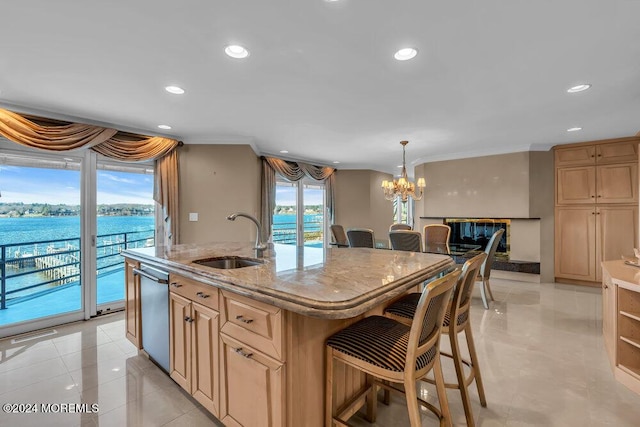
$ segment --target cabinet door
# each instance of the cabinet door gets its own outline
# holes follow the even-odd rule
[[[172,379],[188,392],[191,392],[190,380],[191,378],[191,324],[193,321],[191,315],[191,302],[188,300],[170,291],[169,297],[170,325],[170,338],[169,342],[170,354],[170,375]]]
[[[555,212],[556,216],[555,231],[555,277],[562,278],[596,282],[596,242],[595,207],[558,207]]]
[[[632,140],[634,141],[612,143],[608,144],[600,144],[596,146],[596,159],[598,164],[610,163],[629,162],[637,161],[638,157],[637,151],[640,140]]]
[[[595,157],[596,150],[594,145],[586,145],[588,146],[583,146],[567,148],[557,148],[555,151],[555,167],[566,166],[591,165],[595,164]]]
[[[577,204],[594,203],[596,194],[596,177],[595,166],[588,166],[584,167],[558,168],[556,177],[557,191],[557,204],[567,205],[572,204]]]
[[[282,388],[284,369],[283,364],[224,334],[220,334],[222,342],[222,388],[221,399],[222,422],[227,426],[262,427],[276,427],[284,425],[283,412],[284,393]]]
[[[141,327],[140,290],[140,277],[133,274],[133,268],[139,268],[139,263],[125,258],[125,326],[127,339],[135,345],[138,349],[142,349],[141,332]]]
[[[218,381],[219,377],[219,313],[198,303],[193,302],[191,311],[193,320],[192,326],[191,377],[191,395],[215,416],[219,417],[219,399],[218,395],[219,387]]]
[[[633,256],[633,249],[636,245],[638,237],[638,209],[636,205],[630,206],[598,207],[596,211],[597,225],[597,256],[596,260],[598,267],[596,280],[601,282],[602,278],[600,262],[604,261],[620,260],[622,255]]]
[[[597,203],[636,203],[638,200],[638,169],[637,162],[633,163],[617,164],[597,166]]]

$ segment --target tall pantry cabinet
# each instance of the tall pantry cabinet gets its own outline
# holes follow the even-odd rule
[[[555,275],[556,281],[600,286],[602,279],[601,261],[621,259],[621,255],[631,255],[638,242],[638,147],[640,137],[624,138],[558,146],[554,147],[555,155]]]

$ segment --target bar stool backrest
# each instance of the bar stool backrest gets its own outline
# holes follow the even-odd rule
[[[452,327],[463,325],[468,319],[468,313],[470,308],[471,296],[476,279],[481,266],[487,257],[486,253],[481,253],[466,261],[464,264],[454,292],[450,315]],[[455,324],[453,319],[456,319]]]

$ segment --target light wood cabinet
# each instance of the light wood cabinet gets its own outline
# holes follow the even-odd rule
[[[557,189],[556,196],[556,205],[589,204],[634,203],[638,201],[637,163],[625,163],[594,166],[571,167],[557,168],[556,175]]]
[[[221,333],[223,374],[222,378],[222,421],[226,426],[263,427],[275,427],[284,425],[283,413],[284,409],[284,364],[268,356],[246,344]]]
[[[135,345],[138,350],[142,348],[141,318],[140,281],[140,277],[134,274],[134,270],[140,266],[139,262],[125,258],[125,322],[126,338]]]
[[[610,143],[603,143],[596,145],[596,160],[597,164],[627,162],[637,162],[638,158],[638,138],[622,138],[624,139],[614,140]]]
[[[204,298],[211,305],[211,301],[217,301],[217,289],[198,284],[187,279],[171,276],[170,309],[170,376],[175,381],[215,416],[219,416],[219,378],[220,374],[219,351],[219,313],[215,310],[178,294],[175,290],[179,289],[181,293],[200,293],[196,286],[203,286],[206,290],[208,297]]]
[[[284,319],[282,310],[276,307],[234,294],[226,291],[222,291],[221,308],[221,338],[222,342],[221,379],[221,419],[224,424],[230,426],[277,426],[284,425],[284,413],[285,401],[284,382],[285,364],[283,331],[284,327]],[[246,411],[249,406],[252,410]]]
[[[595,285],[602,281],[601,261],[620,259],[620,255],[632,253],[638,241],[638,164],[637,155],[640,138],[634,137],[612,140],[555,147],[556,204],[555,213],[555,277],[557,281]]]
[[[632,254],[638,234],[638,208],[634,206],[588,206],[586,207],[557,207],[555,213],[556,220],[555,239],[555,276],[575,280],[589,282],[598,282],[602,281],[600,262],[621,259],[622,255]]]
[[[597,167],[596,190],[596,203],[600,204],[611,203],[638,203],[638,165],[636,161],[635,163],[630,163],[603,165]]]
[[[638,267],[624,265],[622,260],[603,262],[603,333],[605,348],[608,354],[614,375],[617,380],[635,392],[640,394],[640,276]]]

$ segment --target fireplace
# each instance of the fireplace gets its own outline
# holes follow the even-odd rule
[[[443,222],[451,227],[450,243],[453,244],[479,245],[483,251],[494,232],[502,228],[505,230],[497,247],[496,255],[508,257],[510,245],[510,219],[493,219],[483,218],[479,219],[467,218],[445,218]]]

